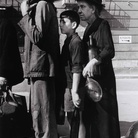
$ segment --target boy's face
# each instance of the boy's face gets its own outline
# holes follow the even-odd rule
[[[68,34],[66,35],[71,34],[69,33],[73,30],[72,26],[72,23],[70,19],[65,17],[66,18],[61,18],[60,21],[60,25],[61,33],[64,34]]]

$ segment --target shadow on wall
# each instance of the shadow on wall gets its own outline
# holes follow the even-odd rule
[[[113,1],[111,0],[105,0],[110,2],[108,3],[105,2],[105,9],[102,11],[100,16],[105,19],[108,20],[109,23],[112,30],[128,30],[130,25],[130,16],[120,7]],[[66,8],[67,8],[71,9],[71,5],[73,10],[77,10],[77,4],[73,5],[74,4],[70,5],[72,4],[66,4]],[[87,24],[85,23],[87,22],[81,21],[81,25],[84,27],[86,27]]]
[[[107,6],[105,1],[105,6],[106,6],[104,10],[102,11],[101,16],[103,18],[107,19],[109,23],[112,30],[128,30],[130,25],[130,17],[122,8],[117,5],[114,1],[110,0],[109,5],[108,4]]]

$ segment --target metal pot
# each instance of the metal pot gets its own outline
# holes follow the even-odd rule
[[[87,93],[90,99],[91,99],[95,102],[97,102],[101,100],[103,94],[102,89],[99,83],[95,80],[91,78],[87,77],[87,81],[85,86],[86,88]]]

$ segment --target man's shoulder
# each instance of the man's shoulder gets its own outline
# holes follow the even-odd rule
[[[37,6],[43,6],[47,5],[48,2],[43,0],[40,0],[37,4]]]
[[[40,11],[44,10],[44,12],[46,8],[48,11],[55,11],[56,8],[55,8],[54,4],[50,3],[52,2],[48,2],[44,0],[40,0],[37,4],[37,6],[36,6],[38,11]]]

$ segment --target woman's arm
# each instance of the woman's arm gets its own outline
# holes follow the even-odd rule
[[[105,61],[106,63],[109,59],[110,60],[114,57],[115,53],[114,46],[112,38],[112,36],[111,32],[110,27],[107,21],[104,21],[99,28],[99,30],[97,31],[99,38],[96,40],[98,41],[97,44],[98,42],[101,46],[100,45],[101,50],[100,48],[100,53],[88,62],[83,71],[83,76],[86,77],[86,76],[93,77],[94,75],[94,71],[95,65],[96,67],[98,63],[99,64]]]
[[[108,22],[106,21],[105,21],[101,24],[99,32],[100,33],[99,36],[100,36],[99,39],[101,47],[101,51],[97,57],[94,57],[100,62],[101,62],[105,61],[110,60],[114,57],[115,53],[115,51],[113,41],[110,27]]]

